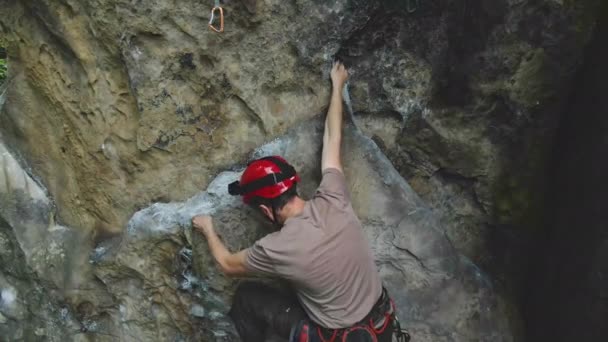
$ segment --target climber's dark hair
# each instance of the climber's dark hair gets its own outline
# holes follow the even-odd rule
[[[273,199],[268,199],[260,197],[254,197],[250,200],[250,204],[254,209],[258,209],[259,205],[264,205],[274,210],[278,211],[280,210],[295,197],[298,195],[297,190],[297,183],[294,183],[294,185],[286,191],[279,196]]]

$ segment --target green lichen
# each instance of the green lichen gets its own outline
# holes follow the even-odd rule
[[[543,215],[544,191],[544,170],[548,154],[548,144],[536,141],[528,145],[529,149],[517,157],[517,162],[512,160],[507,163],[511,166],[499,176],[493,188],[494,206],[493,216],[496,223],[514,226],[529,230],[535,230],[540,227]]]
[[[512,80],[512,84],[510,87],[510,95],[513,100],[528,108],[533,108],[552,96],[555,91],[555,83],[554,74],[548,64],[548,58],[543,48],[529,51],[523,58]]]
[[[0,85],[6,78],[7,73],[8,69],[7,67],[6,60],[4,59],[0,59]]]
[[[574,19],[574,29],[578,35],[578,40],[581,44],[585,44],[589,40],[598,20],[606,19],[608,16],[608,7],[604,1],[600,0],[564,0],[564,8],[565,8],[573,13]]]
[[[5,41],[1,38],[0,39],[0,84],[2,84],[6,78],[8,70],[6,56],[6,45]]]
[[[495,217],[498,223],[503,224],[514,224],[519,226],[523,225],[527,226],[534,222],[527,221],[534,221],[536,205],[535,193],[527,189],[526,182],[522,179],[510,177],[505,181],[501,182],[497,185],[495,193]]]
[[[533,229],[540,227],[543,211],[544,169],[549,150],[547,138],[538,137],[531,133],[522,133],[522,142],[519,146],[521,151],[514,151],[514,156],[505,161],[504,165],[508,165],[497,178],[493,188],[494,210],[493,215],[496,223],[514,225],[520,227]],[[533,112],[547,100],[556,95],[556,84],[559,84],[560,75],[551,64],[550,56],[541,48],[527,52],[522,58],[516,72],[508,87],[510,98],[524,107]],[[601,3],[597,0],[564,0],[563,5],[565,12],[571,14],[571,22],[578,37],[578,43],[582,46],[588,42],[598,20],[608,19],[608,2]]]

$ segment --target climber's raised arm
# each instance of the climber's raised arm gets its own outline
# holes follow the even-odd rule
[[[340,153],[340,148],[342,136],[343,112],[342,94],[343,88],[348,77],[348,73],[344,65],[339,62],[335,62],[331,72],[332,88],[332,92],[329,109],[326,117],[323,140],[322,163],[322,171],[330,168],[334,168],[342,171],[342,167]]]
[[[223,273],[227,275],[234,276],[242,275],[248,272],[245,267],[246,251],[242,251],[234,254],[229,251],[222,242],[216,233],[213,226],[212,220],[210,216],[197,216],[192,219],[193,227],[200,232],[206,237],[211,253],[219,265]]]

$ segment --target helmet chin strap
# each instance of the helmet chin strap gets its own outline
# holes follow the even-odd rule
[[[274,218],[270,220],[277,229],[278,230],[282,228],[282,223],[281,225],[278,221],[278,217],[276,208],[274,204],[275,203],[271,203],[273,217]]]

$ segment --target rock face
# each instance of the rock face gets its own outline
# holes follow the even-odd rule
[[[6,340],[42,340],[55,341],[78,340],[80,325],[68,315],[69,311],[66,304],[60,301],[61,294],[49,289],[48,284],[40,280],[36,274],[28,265],[17,240],[13,235],[12,226],[0,219],[0,334]]]
[[[6,143],[19,151],[45,183],[58,205],[58,216],[65,225],[94,228],[101,238],[121,232],[132,212],[152,202],[184,199],[208,184],[215,173],[245,156],[255,147],[316,114],[327,104],[327,72],[334,55],[343,58],[351,66],[353,103],[364,131],[377,140],[400,172],[432,206],[442,212],[446,228],[456,247],[475,260],[491,264],[490,242],[499,231],[518,232],[535,217],[535,177],[541,170],[545,147],[553,134],[557,114],[570,77],[593,25],[595,1],[482,1],[474,3],[442,0],[419,2],[415,13],[408,13],[401,1],[368,1],[342,0],[329,3],[308,0],[286,1],[227,1],[226,32],[218,36],[206,27],[211,4],[199,1],[183,2],[176,6],[167,1],[4,1],[0,18],[8,44],[10,71],[5,104],[0,120]],[[509,166],[522,172],[503,172]]]
[[[86,276],[86,256],[89,252],[84,234],[52,223],[54,212],[52,204],[44,191],[21,167],[0,141],[0,333],[10,340],[34,340],[47,339],[59,341],[69,337],[77,340],[80,325],[69,314],[68,305],[64,301],[71,289],[77,288],[82,284],[81,277]]]
[[[17,338],[39,323],[41,335],[116,340],[171,338],[233,339],[233,332],[222,315],[233,284],[215,272],[200,240],[182,228],[192,212],[216,210],[228,232],[231,248],[244,247],[260,234],[237,228],[250,217],[220,194],[224,178],[236,174],[217,174],[243,162],[255,148],[288,132],[296,137],[279,139],[267,148],[284,150],[305,173],[309,194],[315,183],[317,131],[307,122],[325,109],[329,91],[327,73],[335,55],[348,62],[352,75],[349,87],[356,123],[363,135],[349,136],[353,149],[344,157],[354,166],[348,170],[356,205],[374,245],[386,281],[394,287],[404,319],[421,340],[510,339],[509,330],[490,285],[459,253],[491,273],[494,280],[513,288],[520,283],[530,233],[538,227],[544,164],[572,78],[596,20],[598,0],[478,1],[403,1],[225,0],[227,32],[217,35],[206,27],[212,1],[38,0],[0,0],[0,38],[7,40],[8,78],[0,88],[0,132],[4,183],[0,185],[3,240],[11,246],[6,253],[28,267],[22,276],[0,284],[7,289],[32,287],[45,301],[21,302],[23,315],[1,311],[11,322],[5,330]],[[41,318],[65,308],[66,325],[42,326],[54,319],[29,320],[26,311],[45,304]],[[22,292],[6,291],[6,298],[25,300]],[[380,175],[369,167],[376,161],[386,166]],[[421,213],[400,217],[410,207],[421,208]],[[396,193],[388,193],[385,182],[395,185]],[[389,161],[365,137],[372,138]],[[71,324],[78,325],[81,333],[73,333]],[[516,309],[508,315],[517,322]],[[306,146],[296,153],[293,146]]]
[[[240,176],[239,172],[226,171],[213,180],[207,190],[181,203],[155,204],[136,213],[130,220],[124,237],[120,240],[108,240],[94,249],[90,257],[68,252],[74,250],[51,242],[35,250],[44,255],[59,255],[60,259],[49,266],[38,260],[28,261],[33,265],[65,269],[64,275],[71,280],[77,275],[90,275],[69,286],[56,280],[49,287],[59,289],[71,289],[72,312],[65,309],[65,316],[76,316],[81,329],[90,336],[109,337],[121,340],[207,340],[232,341],[238,339],[226,315],[235,283],[220,274],[209,256],[204,239],[190,230],[189,219],[196,214],[207,213],[214,215],[219,232],[232,250],[239,250],[248,246],[264,233],[264,228],[238,199],[227,194],[227,184]],[[363,223],[385,284],[394,297],[402,321],[419,341],[459,341],[476,339],[484,341],[513,341],[513,336],[490,281],[469,261],[459,255],[445,235],[436,216],[421,200],[398,173],[372,140],[364,136],[352,126],[348,126],[344,144],[344,162],[354,207]],[[289,131],[287,135],[256,150],[255,156],[274,154],[284,155],[300,170],[303,180],[301,190],[306,198],[312,195],[319,181],[319,155],[322,132],[321,120],[316,120]],[[75,242],[74,230],[41,224],[44,232],[66,231],[62,242]],[[22,247],[30,244],[33,237],[46,236],[40,233],[17,237]],[[14,187],[2,193],[7,200],[20,197]],[[26,230],[31,225],[26,222],[11,222],[16,231]],[[44,192],[29,197],[30,202],[45,203]],[[82,260],[88,260],[92,269],[89,274],[72,265],[88,264]],[[22,210],[29,202],[23,200],[15,204],[15,212]],[[43,326],[37,331],[48,336],[49,329]],[[48,216],[51,207],[39,210]],[[23,179],[33,181],[24,174]],[[11,158],[5,150],[5,158]]]
[[[351,91],[355,112],[361,114],[360,125],[383,149],[399,171],[419,194],[439,213],[448,235],[458,249],[493,272],[496,277],[513,276],[520,272],[528,234],[540,226],[544,166],[572,74],[589,31],[582,29],[589,18],[584,10],[594,8],[592,2],[520,1],[424,1],[416,14],[408,16],[401,2],[387,1],[375,11],[366,25],[342,43],[339,55],[353,65],[355,73]],[[564,46],[576,53],[564,53]],[[559,28],[552,24],[560,21]]]

